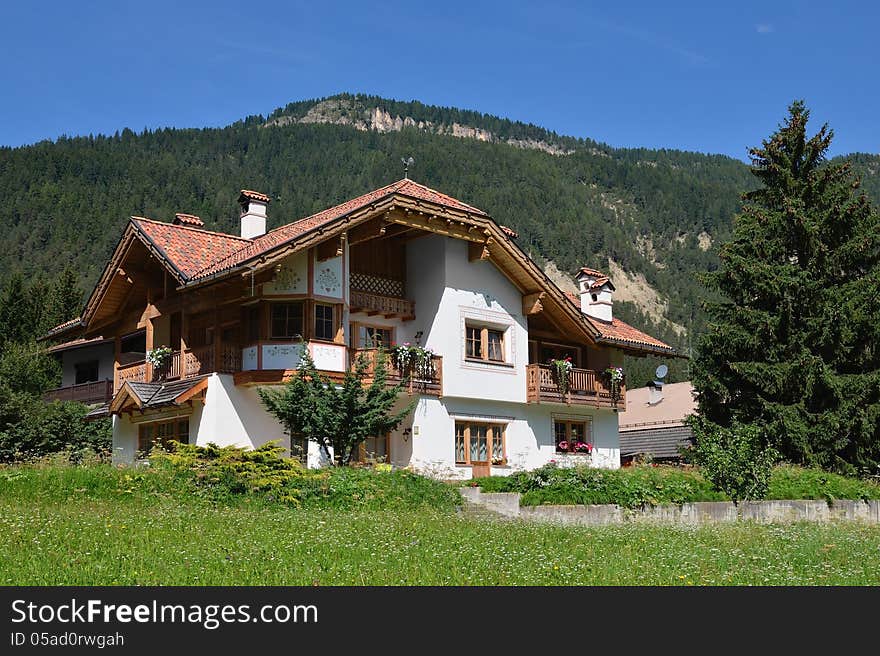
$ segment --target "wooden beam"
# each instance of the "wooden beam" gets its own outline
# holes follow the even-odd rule
[[[523,296],[523,314],[527,316],[537,314],[543,311],[542,299],[546,296],[546,291],[541,291]]]
[[[475,261],[480,260],[484,261],[490,259],[491,255],[488,248],[485,243],[475,242],[470,242],[468,247],[469,257],[469,261]]]
[[[396,223],[451,237],[473,242],[485,243],[485,237],[478,234],[474,234],[470,233],[465,229],[452,225],[448,225],[445,221],[430,220],[432,217],[419,217],[412,214],[408,216],[401,214],[395,214],[392,220]]]

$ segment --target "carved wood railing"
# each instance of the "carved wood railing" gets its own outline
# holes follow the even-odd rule
[[[216,370],[220,373],[235,373],[241,371],[242,355],[242,349],[237,345],[225,343],[221,345],[220,356],[220,361]]]
[[[414,302],[406,299],[352,290],[350,294],[350,306],[352,312],[364,312],[371,315],[380,314],[387,317],[396,317],[406,320],[415,319]]]
[[[422,372],[413,371],[408,377],[395,364],[392,357],[385,353],[388,385],[397,385],[403,378],[408,378],[407,389],[409,394],[426,394],[442,396],[442,357],[437,355],[432,356],[430,374],[426,375]],[[359,349],[350,349],[350,366],[354,368],[357,357],[367,357],[368,365],[367,372],[372,374],[380,350],[373,348],[361,348]]]
[[[74,401],[87,404],[104,403],[108,402],[112,398],[113,386],[113,381],[109,380],[104,380],[63,387],[48,391],[43,396],[45,401],[50,402],[55,400],[64,401]]]
[[[146,361],[140,361],[119,366],[116,373],[116,381],[114,393],[120,389],[126,382],[146,382]]]
[[[220,357],[219,366],[215,366],[215,344],[173,352],[167,363],[161,368],[153,367],[149,383],[167,380],[177,380],[216,372],[221,373],[235,373],[241,370],[241,349],[238,345],[224,343],[220,346],[219,353]],[[118,366],[114,393],[120,389],[125,382],[147,382],[146,365],[143,361]]]
[[[580,404],[621,408],[625,408],[625,385],[621,384],[618,391],[614,393],[604,375],[594,370],[572,368],[569,373],[568,389],[563,393],[561,392],[553,369],[548,365],[530,364],[526,367],[527,402],[551,402],[571,404]]]

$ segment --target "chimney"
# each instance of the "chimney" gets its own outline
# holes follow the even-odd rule
[[[263,235],[266,231],[267,209],[270,197],[259,192],[242,189],[238,200],[241,209],[240,216],[240,234],[242,238],[251,239]]]
[[[606,275],[599,271],[582,266],[576,277],[578,285],[582,312],[586,315],[605,322],[611,322],[613,317],[612,310],[614,286]]]
[[[662,392],[663,382],[655,380],[648,384],[649,393],[648,406],[654,406],[661,402],[664,398]]]

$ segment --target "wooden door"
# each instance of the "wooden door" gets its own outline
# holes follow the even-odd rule
[[[470,427],[469,436],[470,462],[472,466],[472,477],[476,478],[489,476],[491,472],[491,444],[489,440],[489,429],[487,425],[473,424]]]

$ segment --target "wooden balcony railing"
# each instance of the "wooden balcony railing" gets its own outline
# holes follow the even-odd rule
[[[536,402],[562,403],[576,405],[592,405],[598,407],[625,408],[625,385],[621,385],[615,395],[604,375],[592,370],[574,368],[570,370],[568,388],[565,393],[561,392],[553,369],[548,365],[530,364],[526,366],[527,380],[527,402]]]
[[[151,373],[149,381],[147,379],[147,366],[145,360],[118,366],[114,393],[120,389],[125,382],[154,382],[165,380],[178,380],[182,378],[190,378],[209,373],[235,373],[241,370],[241,349],[238,345],[223,343],[219,349],[219,366],[215,366],[215,344],[173,352],[167,364],[160,368],[150,367]]]
[[[112,396],[113,381],[108,380],[104,380],[73,385],[59,388],[46,392],[43,397],[45,401],[50,402],[55,400],[64,401],[74,401],[86,404],[95,404],[108,402]]]
[[[406,299],[361,291],[350,290],[350,306],[352,312],[364,312],[370,315],[381,315],[388,318],[399,318],[403,320],[415,319],[414,302]]]
[[[442,396],[442,356],[433,355],[429,366],[421,369],[408,372],[401,371],[396,365],[390,355],[386,354],[387,379],[388,385],[397,385],[404,377],[408,379],[407,388],[408,394],[424,394]],[[351,368],[355,366],[356,358],[361,356],[368,358],[368,372],[373,372],[379,351],[374,348],[350,349],[350,356]]]

